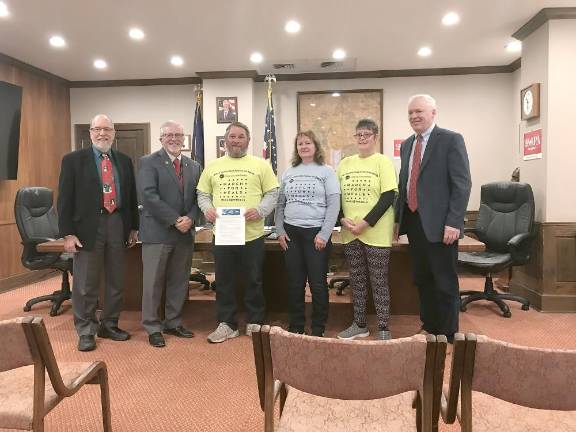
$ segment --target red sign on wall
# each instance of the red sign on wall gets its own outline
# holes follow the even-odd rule
[[[395,139],[394,142],[394,159],[400,159],[400,151],[401,145],[404,140],[400,139]]]
[[[533,131],[527,132],[524,133],[523,148],[523,160],[542,159],[542,129],[538,129]]]

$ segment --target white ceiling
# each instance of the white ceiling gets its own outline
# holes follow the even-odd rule
[[[0,52],[72,81],[85,80],[140,79],[186,77],[194,76],[197,72],[251,70],[257,69],[249,60],[250,53],[257,50],[264,55],[265,63],[302,61],[307,59],[330,60],[332,51],[337,47],[345,49],[358,71],[506,65],[519,57],[520,53],[507,53],[503,47],[511,40],[511,35],[543,8],[576,6],[575,0],[265,0],[4,0],[12,14],[7,18],[0,18]],[[460,24],[448,28],[441,25],[442,15],[453,10],[461,15]],[[52,34],[62,35],[68,42],[67,48],[57,50],[49,47],[48,40]],[[284,24],[289,19],[297,19],[303,27],[299,34],[291,35],[284,32]],[[147,35],[143,41],[135,42],[127,37],[129,27],[141,27]],[[433,55],[427,58],[417,57],[416,52],[423,44],[432,47]],[[186,63],[178,69],[170,65],[169,59],[174,53],[182,56]],[[97,70],[91,65],[96,57],[104,58],[109,64],[108,70]]]

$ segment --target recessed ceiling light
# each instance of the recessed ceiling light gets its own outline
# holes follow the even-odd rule
[[[509,42],[506,46],[506,51],[511,52],[520,52],[522,49],[522,42],[518,40],[516,40]]]
[[[337,50],[334,50],[332,55],[333,59],[337,60],[341,60],[345,58],[346,58],[346,53],[344,50],[340,49],[335,49]]]
[[[183,65],[184,63],[184,61],[182,57],[176,55],[171,57],[170,62],[173,66],[177,66],[178,67]]]
[[[95,68],[100,69],[106,69],[107,67],[107,63],[105,60],[101,59],[96,59],[93,64]]]
[[[253,63],[260,63],[263,61],[263,57],[261,53],[257,52],[253,52],[250,57],[250,61]]]
[[[300,23],[294,20],[291,20],[287,22],[285,26],[285,31],[288,33],[297,33],[300,31],[301,27]]]
[[[460,18],[458,14],[454,12],[448,12],[442,19],[442,21],[443,25],[447,26],[451,26],[457,24],[460,20]]]
[[[422,57],[427,57],[431,55],[432,54],[432,50],[428,47],[421,47],[418,51],[418,55]]]
[[[137,28],[133,28],[129,30],[129,37],[135,40],[140,40],[144,38],[145,36],[144,32],[141,29]]]
[[[312,107],[315,107],[316,105],[316,103],[310,103],[311,108]]]
[[[4,2],[0,2],[0,17],[6,17],[10,14],[7,6]]]
[[[64,38],[60,36],[56,35],[53,35],[49,40],[50,45],[57,48],[61,48],[66,46],[66,42]]]
[[[340,97],[341,95],[341,94],[337,92],[333,92],[335,93],[332,93],[332,97]]]

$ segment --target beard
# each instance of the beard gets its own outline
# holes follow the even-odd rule
[[[104,152],[104,153],[109,151],[112,146],[112,141],[108,142],[102,141],[93,141],[93,144],[99,151]]]

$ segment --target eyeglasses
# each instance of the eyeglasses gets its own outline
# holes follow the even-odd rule
[[[91,126],[90,131],[97,134],[101,132],[108,133],[110,133],[114,131],[114,129],[109,127],[92,127]]]
[[[357,133],[353,135],[354,137],[355,138],[359,140],[363,139],[367,139],[373,136],[375,134],[373,133]]]
[[[164,133],[166,134],[162,134],[163,139],[164,138],[171,139],[180,139],[184,138],[184,134],[178,133]]]

